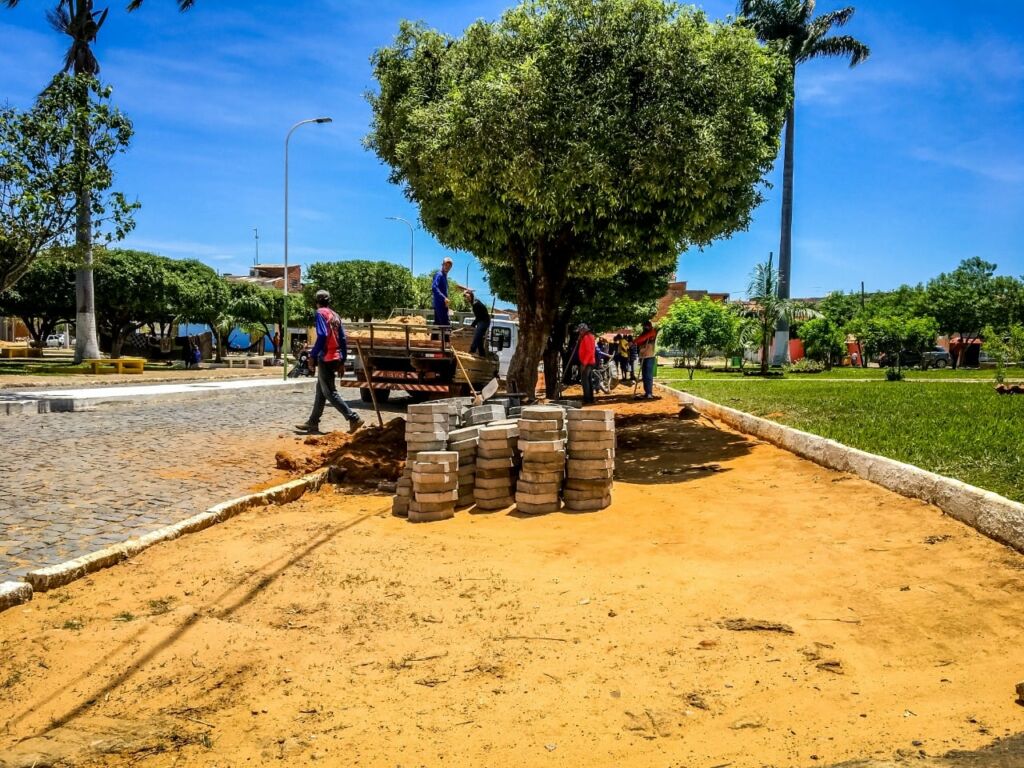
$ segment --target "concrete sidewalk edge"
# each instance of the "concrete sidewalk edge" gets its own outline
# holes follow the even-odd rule
[[[658,384],[659,389],[674,396],[680,403],[691,405],[703,414],[827,468],[850,473],[904,496],[921,500],[934,505],[948,515],[1000,543],[1024,553],[1024,505],[987,490],[898,461],[850,447],[832,440],[808,433]]]
[[[281,505],[294,501],[308,492],[317,490],[328,480],[329,468],[324,468],[307,475],[265,490],[220,503],[202,512],[144,535],[62,563],[28,572],[23,582],[5,582],[0,585],[0,611],[30,600],[34,592],[42,592],[62,586],[87,575],[119,563],[158,543],[169,541],[225,521],[245,511],[260,506]]]

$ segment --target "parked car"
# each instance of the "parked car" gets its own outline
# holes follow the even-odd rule
[[[45,346],[49,348],[58,348],[64,346],[64,338],[63,334],[49,334],[45,341]]]
[[[947,368],[951,363],[951,356],[947,350],[939,346],[935,346],[931,350],[927,350],[923,354],[913,350],[903,350],[900,354],[900,361],[901,367],[913,367],[918,366],[925,370],[930,367],[937,368]],[[882,355],[879,359],[879,367],[890,367],[888,356]]]

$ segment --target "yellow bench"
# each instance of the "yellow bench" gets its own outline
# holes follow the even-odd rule
[[[27,358],[35,358],[44,356],[41,348],[31,347],[27,345],[21,346],[0,346],[0,359]]]
[[[88,368],[90,373],[95,374],[113,373],[122,374],[143,374],[146,360],[142,358],[117,358],[115,359],[88,359],[82,362]]]

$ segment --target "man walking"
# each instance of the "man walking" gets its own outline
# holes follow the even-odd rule
[[[469,350],[471,354],[485,355],[485,341],[491,322],[491,318],[485,304],[476,298],[472,289],[466,289],[463,295],[471,307],[474,317],[472,326],[475,330],[473,340]]]
[[[655,352],[655,345],[657,330],[649,320],[643,322],[643,333],[636,338],[635,342],[638,348],[641,365],[641,369],[644,391],[643,399],[654,399],[653,389],[654,371],[656,359]]]
[[[434,326],[450,326],[449,309],[450,303],[447,276],[453,265],[453,260],[449,257],[445,257],[441,268],[434,276],[432,284],[432,293],[434,316]]]
[[[340,317],[330,307],[330,294],[325,290],[320,290],[315,293],[316,312],[315,319],[316,341],[309,355],[309,370],[316,369],[317,378],[316,391],[312,412],[306,422],[296,427],[299,431],[315,434],[320,433],[319,424],[326,403],[329,402],[349,421],[349,433],[356,432],[363,423],[363,419],[348,406],[336,388],[335,376],[343,368],[347,352],[347,341]]]
[[[583,390],[582,404],[586,405],[595,403],[592,374],[596,361],[596,348],[595,337],[586,324],[581,323],[577,329],[579,334],[578,353],[581,371],[581,382]]]

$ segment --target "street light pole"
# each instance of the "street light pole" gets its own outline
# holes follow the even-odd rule
[[[288,260],[288,195],[289,143],[292,133],[301,126],[309,123],[323,124],[333,122],[331,117],[319,117],[300,121],[293,125],[286,135],[285,146],[284,191],[284,292],[282,336],[283,379],[287,378],[288,371],[287,366],[287,351],[289,349],[288,310],[289,279]]]
[[[414,229],[412,224],[404,218],[393,216],[389,216],[385,219],[402,222],[408,226],[410,233],[410,271],[415,278],[414,263]]]

